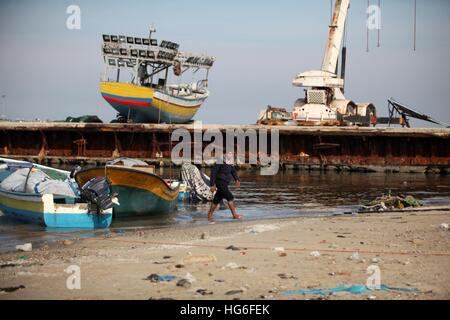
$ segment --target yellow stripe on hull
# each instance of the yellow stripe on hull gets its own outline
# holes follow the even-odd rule
[[[174,104],[155,98],[152,102],[152,106],[163,111],[180,116],[182,116],[193,117],[200,107],[200,105],[193,107],[187,107]]]
[[[154,90],[151,88],[124,83],[114,82],[100,82],[100,91],[103,93],[119,96],[122,96],[128,98],[148,98],[152,99],[153,97]]]
[[[44,202],[27,201],[15,199],[12,196],[10,197],[6,195],[0,193],[0,203],[5,206],[16,209],[34,212],[39,213],[43,213],[44,211]]]
[[[162,179],[155,175],[130,168],[122,168],[106,167],[106,175],[112,186],[118,186],[142,189],[152,193],[165,200],[170,201],[177,199],[179,191],[177,190],[172,190]],[[92,178],[98,176],[105,176],[105,168],[95,168],[91,169],[87,169],[77,173],[75,178],[80,185],[83,185]],[[120,194],[119,196],[119,203],[120,201]]]

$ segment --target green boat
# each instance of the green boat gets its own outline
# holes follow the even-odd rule
[[[137,216],[145,216],[168,213],[176,209],[178,199],[179,187],[172,187],[163,179],[154,173],[154,167],[146,164],[136,164],[129,166],[123,164],[129,159],[116,161],[111,165],[107,165],[103,167],[88,168],[77,172],[74,177],[77,183],[83,183],[89,181],[92,177],[106,176],[110,183],[112,192],[120,195],[120,206],[114,208],[114,217],[117,218]]]

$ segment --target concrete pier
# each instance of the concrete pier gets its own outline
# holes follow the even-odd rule
[[[251,125],[203,125],[202,130],[221,131],[225,144],[225,134],[227,130],[257,131],[264,130],[279,130],[279,150],[281,167],[288,169],[371,171],[442,173],[448,173],[450,169],[450,129],[412,128],[330,127],[276,126]],[[169,165],[171,149],[176,142],[169,143],[171,134],[175,129],[186,129],[193,135],[195,125],[141,124],[115,124],[44,122],[0,122],[0,156],[18,159],[25,159],[48,164],[81,163],[101,163],[120,156],[138,158],[159,165]],[[203,148],[210,143],[203,141]]]

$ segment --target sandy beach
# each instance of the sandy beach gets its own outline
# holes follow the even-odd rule
[[[449,231],[439,227],[443,223],[450,223],[449,211],[411,212],[312,218],[275,219],[259,221],[231,221],[205,225],[143,230],[114,231],[100,238],[53,242],[29,252],[4,253],[0,257],[0,288],[24,286],[14,292],[0,292],[0,299],[246,299],[450,299],[450,244]],[[373,291],[363,294],[340,293],[332,296],[306,295],[294,294],[299,289],[331,288],[340,285],[366,284],[368,276],[367,269],[371,264],[379,267],[382,283],[396,288],[417,289],[417,292]],[[72,265],[80,267],[80,289],[68,290],[66,284],[69,274],[65,272]],[[152,274],[178,277],[174,280],[153,282],[145,278]],[[188,279],[182,287],[176,284],[183,278]]]

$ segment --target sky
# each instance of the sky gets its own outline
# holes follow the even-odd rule
[[[211,94],[194,118],[205,123],[240,124],[255,123],[259,112],[268,105],[285,107],[290,111],[296,99],[303,96],[303,89],[292,86],[294,76],[303,71],[320,69],[326,43],[330,18],[330,0],[238,1],[171,0],[122,1],[52,0],[1,0],[0,8],[0,95],[6,95],[1,102],[0,114],[5,113],[9,118],[58,120],[86,114],[95,114],[105,121],[113,119],[116,113],[100,95],[99,84],[103,70],[101,52],[102,34],[121,34],[139,37],[147,36],[150,26],[154,25],[157,31],[154,37],[179,43],[181,51],[209,54],[216,57],[216,63],[210,72],[209,87]],[[413,52],[413,0],[381,0],[381,47],[377,47],[377,31],[370,31],[370,50],[366,53],[366,0],[352,0],[347,25],[347,46],[346,97],[356,102],[371,102],[376,105],[379,116],[387,115],[387,99],[391,97],[441,121],[450,124],[450,108],[448,100],[450,65],[450,0],[417,0],[417,50]],[[81,8],[81,30],[70,30],[66,27],[67,7],[74,4]],[[431,126],[423,122],[413,121],[414,126]],[[191,81],[192,77],[188,74],[183,80]],[[180,81],[171,77],[174,84]],[[373,5],[378,0],[370,0]]]

